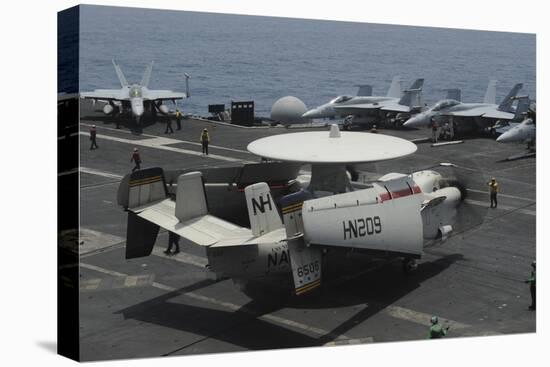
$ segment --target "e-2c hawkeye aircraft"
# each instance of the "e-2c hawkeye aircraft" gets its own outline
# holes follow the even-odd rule
[[[112,60],[115,71],[121,85],[121,89],[97,89],[91,92],[81,92],[81,98],[107,102],[102,111],[107,115],[114,114],[117,110],[121,113],[130,113],[135,118],[137,123],[140,123],[144,112],[148,111],[155,115],[158,111],[162,114],[168,114],[168,107],[162,103],[166,101],[172,101],[175,105],[177,100],[181,100],[190,96],[188,83],[189,75],[185,73],[186,81],[186,93],[181,93],[168,90],[153,90],[148,88],[152,70],[153,62],[146,68],[139,84],[129,84],[120,67]]]
[[[208,269],[220,275],[239,280],[276,276],[292,276],[296,295],[301,295],[321,286],[322,254],[329,256],[332,249],[359,250],[377,255],[402,257],[405,270],[413,270],[423,253],[424,241],[447,237],[451,231],[457,208],[463,195],[460,188],[435,171],[424,170],[409,174],[389,173],[374,182],[353,186],[341,163],[375,162],[405,156],[417,150],[414,144],[402,139],[380,134],[339,132],[336,124],[331,126],[331,132],[314,132],[277,135],[257,140],[249,145],[248,150],[267,158],[311,163],[311,176],[299,191],[286,195],[276,202],[267,183],[261,182],[248,185],[244,190],[250,227],[242,227],[210,214],[201,172],[188,172],[178,177],[175,201],[168,197],[165,179],[162,168],[150,168],[132,173],[125,187],[121,187],[126,196],[121,202],[128,214],[126,259],[151,255],[160,226],[206,249]],[[300,146],[295,141],[308,141],[312,143]],[[364,146],[370,146],[370,154],[364,152]]]

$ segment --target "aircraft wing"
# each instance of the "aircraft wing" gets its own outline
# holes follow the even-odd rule
[[[120,101],[125,100],[129,100],[128,92],[120,89],[97,89],[91,92],[84,92],[80,93],[81,98],[108,101],[115,100]]]
[[[393,104],[389,105],[384,105],[381,109],[382,111],[395,112],[402,112],[406,113],[410,112],[411,108],[408,106],[403,105],[399,104]]]
[[[200,246],[210,246],[222,240],[226,241],[230,239],[234,239],[235,243],[243,243],[252,237],[252,233],[249,229],[241,227],[208,214],[182,222],[181,223],[175,215],[175,202],[170,199],[166,199],[158,203],[149,206],[138,214],[138,216],[167,230],[173,232],[186,239]]]
[[[479,117],[499,119],[513,119],[515,114],[506,112],[495,110],[497,109],[481,108],[474,108],[472,109],[459,111],[449,112],[441,112],[442,115],[450,116],[465,117]]]
[[[341,114],[356,114],[370,110],[377,109],[379,109],[384,106],[380,104],[376,103],[365,103],[363,104],[346,105],[340,106],[333,106],[334,110]]]
[[[152,100],[178,100],[182,99],[187,98],[187,94],[186,93],[182,93],[176,92],[169,90],[146,90],[148,91],[144,92],[143,98],[145,99]]]
[[[486,118],[500,119],[509,120],[514,119],[515,115],[514,113],[505,112],[496,110],[486,113],[482,116]]]

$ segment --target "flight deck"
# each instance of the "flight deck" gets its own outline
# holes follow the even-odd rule
[[[119,180],[132,170],[131,156],[134,148],[139,148],[143,168],[188,169],[229,166],[261,161],[259,157],[247,151],[247,145],[257,139],[283,133],[316,130],[328,132],[328,127],[308,127],[287,129],[283,127],[239,128],[198,119],[182,119],[182,129],[166,135],[164,123],[146,123],[139,130],[129,123],[121,124],[120,129],[97,108],[85,100],[81,105],[80,140],[80,201],[81,206],[80,283],[80,348],[82,361],[316,346],[329,346],[427,339],[431,315],[437,315],[443,324],[449,326],[448,338],[536,332],[536,312],[528,310],[530,300],[529,287],[525,283],[536,255],[536,162],[533,157],[509,162],[504,159],[525,150],[523,145],[497,143],[494,139],[484,138],[467,139],[461,144],[432,147],[430,143],[420,143],[414,154],[396,160],[358,166],[360,179],[368,179],[390,172],[408,173],[444,162],[451,162],[472,171],[468,188],[466,220],[456,226],[453,234],[445,243],[435,242],[427,246],[415,272],[404,274],[400,261],[373,259],[366,254],[352,252],[326,259],[321,290],[299,297],[291,295],[292,288],[263,282],[244,292],[232,279],[218,278],[206,268],[208,262],[202,248],[180,240],[181,253],[171,256],[163,254],[168,242],[167,232],[161,230],[151,257],[125,260],[126,214],[116,203]],[[430,137],[430,130],[381,130],[380,133],[411,140]],[[494,175],[500,184],[498,209],[490,209],[487,183]],[[204,127],[210,131],[210,156],[202,156],[199,138]],[[98,149],[90,150],[89,129],[96,124]],[[468,221],[468,216],[484,218],[481,224]]]

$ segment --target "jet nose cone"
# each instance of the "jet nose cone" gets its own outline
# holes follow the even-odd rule
[[[302,118],[314,118],[318,117],[318,109],[313,109],[306,111],[302,116]]]
[[[497,137],[496,141],[500,143],[505,143],[510,141],[511,139],[511,134],[510,134],[507,132],[504,133],[498,137]]]

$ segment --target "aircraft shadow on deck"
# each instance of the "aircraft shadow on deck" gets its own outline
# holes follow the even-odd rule
[[[330,283],[319,293],[304,297],[287,297],[274,302],[266,302],[266,299],[254,299],[236,311],[225,311],[179,303],[176,298],[211,284],[216,281],[206,280],[118,311],[126,319],[132,319],[211,338],[252,350],[315,346],[324,345],[350,330],[419,287],[421,283],[439,274],[457,261],[464,260],[461,254],[452,254],[433,261],[421,263],[414,273],[406,275],[401,272],[400,268],[390,263],[342,284],[331,285]],[[326,334],[313,337],[261,319],[261,315],[272,313],[284,307],[302,308],[327,308],[348,306],[366,303],[368,306]],[[166,351],[165,356],[183,351],[186,346],[181,346],[178,350]],[[419,335],[420,340],[426,335]],[[195,344],[195,339],[188,344]]]

